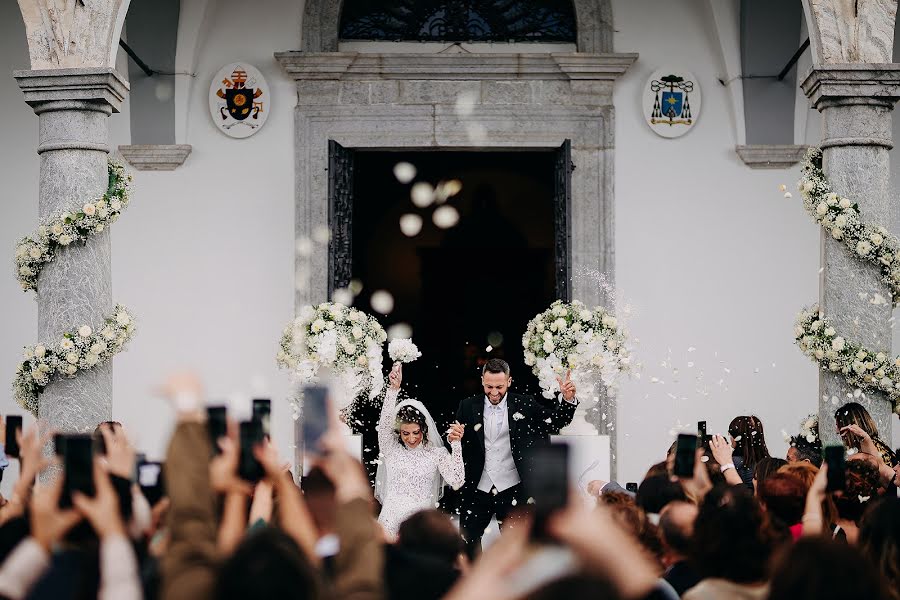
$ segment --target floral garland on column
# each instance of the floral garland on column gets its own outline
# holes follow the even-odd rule
[[[858,259],[877,266],[880,270],[882,281],[891,289],[891,302],[894,307],[900,302],[900,241],[883,227],[863,222],[857,204],[833,192],[822,168],[822,151],[812,147],[807,154],[798,188],[804,198],[804,207],[833,239],[842,241],[847,249]],[[884,352],[874,351],[848,341],[839,334],[817,304],[799,313],[795,328],[795,341],[804,353],[819,364],[823,370],[843,376],[848,385],[864,391],[885,393],[892,403],[894,412],[900,415],[900,358],[890,358]],[[888,302],[876,294],[875,301]]]
[[[22,407],[37,415],[39,407],[39,397],[54,375],[73,379],[79,372],[104,364],[120,351],[131,338],[134,331],[134,319],[124,306],[117,305],[112,315],[106,317],[103,324],[96,330],[86,323],[63,334],[59,340],[25,347],[23,352],[24,360],[17,366],[13,386],[14,397]],[[15,251],[16,275],[24,291],[37,291],[38,279],[44,267],[54,259],[58,251],[74,243],[85,243],[92,235],[101,233],[118,218],[129,202],[131,177],[120,163],[108,161],[108,187],[102,198],[83,204],[80,211],[64,212],[39,227],[37,232],[20,240]]]

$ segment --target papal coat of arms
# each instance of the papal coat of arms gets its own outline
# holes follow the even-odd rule
[[[644,117],[649,126],[659,135],[669,138],[680,137],[694,126],[699,115],[701,99],[699,85],[695,77],[691,72],[681,69],[659,69],[650,76],[644,91]]]
[[[260,72],[254,67],[246,63],[234,63],[221,68],[211,83],[209,97],[210,114],[218,129],[230,137],[239,138],[246,138],[258,131],[265,122],[270,108],[269,103],[270,95],[268,85]]]

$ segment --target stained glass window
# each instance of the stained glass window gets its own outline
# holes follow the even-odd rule
[[[571,0],[345,0],[340,25],[341,40],[528,42],[576,42],[576,18]]]

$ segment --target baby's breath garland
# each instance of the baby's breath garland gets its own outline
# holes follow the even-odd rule
[[[74,243],[84,243],[91,235],[102,232],[108,226],[116,221],[129,202],[129,186],[131,179],[122,165],[113,161],[108,161],[108,185],[103,197],[84,204],[80,210],[73,212],[65,212],[38,228],[36,233],[19,241],[15,252],[16,274],[20,284],[24,291],[36,290],[40,273],[45,266],[53,260],[58,249]]]
[[[105,319],[102,327],[96,330],[89,325],[83,325],[76,330],[64,333],[61,338],[51,343],[26,347],[23,352],[24,360],[18,365],[13,385],[15,399],[24,408],[37,415],[39,406],[39,396],[48,384],[53,374],[69,378],[75,377],[79,371],[91,369],[106,362],[115,354],[119,352],[130,339],[134,331],[134,319],[123,306],[116,306],[114,313]]]
[[[882,281],[890,287],[892,305],[896,307],[900,300],[900,241],[883,227],[863,222],[858,204],[833,192],[822,168],[822,151],[812,147],[807,154],[798,188],[804,198],[804,207],[833,238],[842,242],[852,256],[879,267]],[[819,364],[823,370],[843,376],[848,385],[864,391],[885,393],[892,403],[894,412],[900,415],[900,358],[890,358],[883,352],[874,351],[848,341],[836,331],[817,304],[798,314],[795,330],[795,341],[804,353]]]

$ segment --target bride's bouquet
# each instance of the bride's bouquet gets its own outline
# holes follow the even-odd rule
[[[619,326],[617,318],[601,306],[591,310],[578,300],[568,303],[557,300],[548,309],[531,320],[523,337],[524,357],[527,364],[538,378],[545,398],[551,398],[560,392],[557,377],[563,377],[568,370],[572,370],[572,378],[580,389],[602,382],[608,387],[614,387],[619,374],[630,369],[631,357],[627,344],[627,335]]]
[[[301,384],[311,383],[325,376],[334,379],[341,389],[340,409],[346,407],[357,397],[367,392],[370,399],[378,396],[383,389],[382,362],[382,352],[387,336],[385,331],[375,318],[355,308],[350,308],[338,303],[325,302],[316,306],[304,306],[291,324],[284,330],[276,358],[279,366],[292,370]]]
[[[398,338],[390,341],[388,347],[388,353],[390,358],[396,363],[410,363],[421,357],[422,355],[417,346],[408,338]]]

